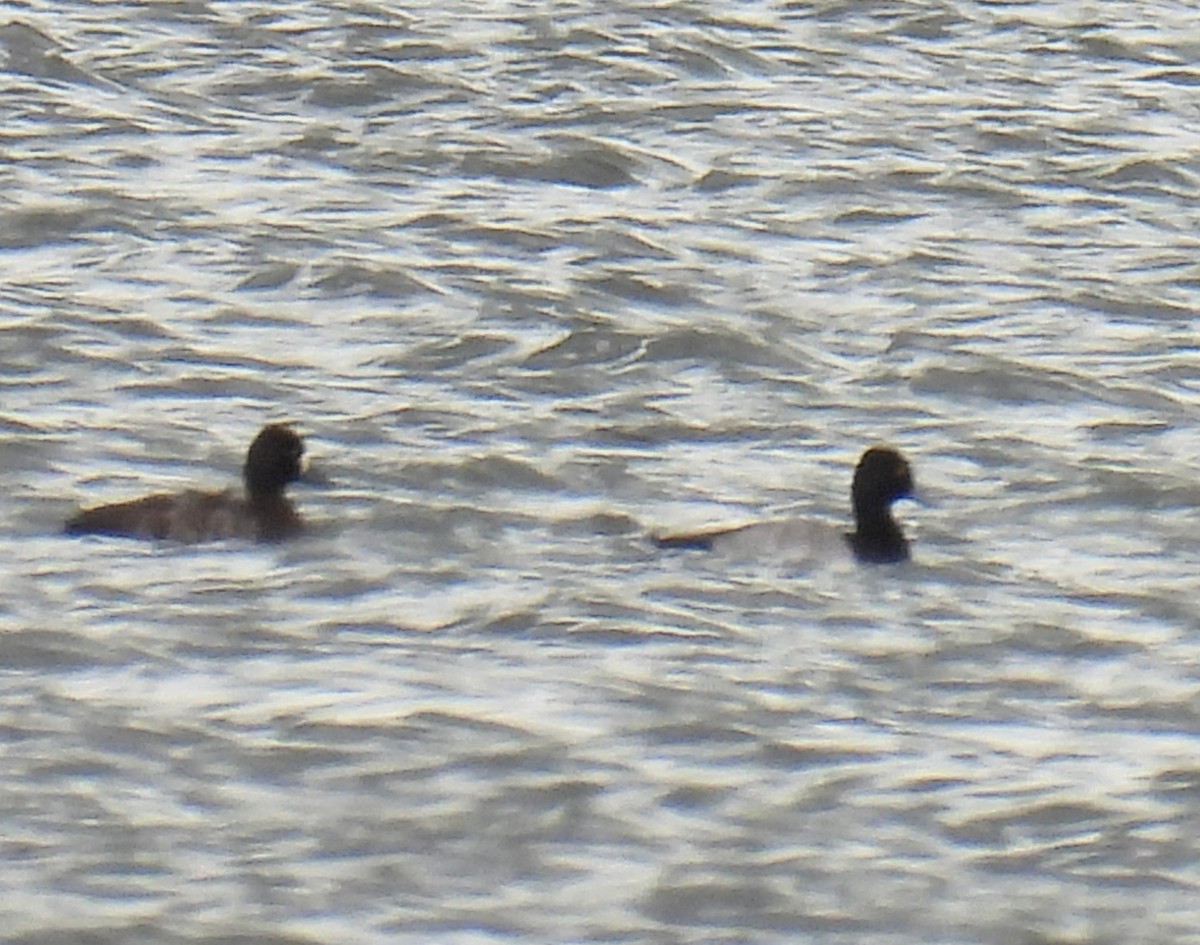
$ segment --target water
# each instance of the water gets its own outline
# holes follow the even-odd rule
[[[31,0],[4,8],[0,153],[0,614],[1,926],[12,943],[634,942],[1143,943],[1200,941],[1200,763],[1195,349],[1199,20],[1187,3],[621,4],[53,4]],[[333,485],[296,493],[313,531],[285,547],[164,547],[59,536],[71,509],[157,489],[227,485],[263,422],[296,420]],[[875,568],[657,553],[649,533],[788,515],[844,522],[850,469],[860,450],[883,439],[908,454],[930,505],[900,509],[916,548],[910,567]]]

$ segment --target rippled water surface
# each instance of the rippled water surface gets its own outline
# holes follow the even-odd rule
[[[0,34],[0,746],[0,926],[11,943],[863,943],[1171,943],[1200,941],[1200,542],[1197,538],[1200,372],[1193,317],[1200,295],[1200,20],[1187,2],[640,3],[27,3],[6,4]],[[312,529],[288,545],[183,547],[60,535],[72,509],[158,490],[235,483],[245,446],[265,421],[295,421],[330,485],[295,491]],[[650,534],[782,516],[844,523],[851,466],[878,440],[906,452],[927,502],[898,508],[915,546],[911,564],[868,568],[771,547],[740,557],[657,551]]]

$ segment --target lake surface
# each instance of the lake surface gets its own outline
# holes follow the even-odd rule
[[[940,2],[864,3],[91,3],[7,3],[0,28],[0,820],[0,928],[14,945],[415,943],[886,943],[890,945],[1200,942],[1200,538],[1197,534],[1200,373],[1194,315],[1200,301],[1200,21],[1191,3]],[[295,421],[330,485],[295,490],[311,531],[288,545],[187,547],[60,535],[73,509],[159,490],[235,485],[246,445],[264,422]],[[897,506],[915,549],[911,564],[870,568],[769,547],[738,557],[655,550],[653,533],[795,517],[844,528],[850,472],[862,449],[882,440],[909,456],[926,503]]]

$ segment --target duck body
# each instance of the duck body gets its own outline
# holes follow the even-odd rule
[[[243,539],[257,541],[278,541],[299,533],[303,527],[301,518],[284,491],[287,485],[302,478],[301,461],[304,449],[302,440],[289,426],[273,424],[263,428],[250,446],[243,471],[244,495],[232,491],[210,492],[191,490],[178,494],[158,494],[128,501],[82,510],[66,522],[65,531],[71,535],[93,534],[194,543],[224,539]]]

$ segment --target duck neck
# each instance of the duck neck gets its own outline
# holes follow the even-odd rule
[[[898,561],[908,557],[908,542],[892,515],[889,504],[855,502],[856,529],[853,535],[853,543],[857,554],[865,560],[882,561]]]
[[[897,537],[902,536],[900,530],[892,515],[889,506],[875,503],[860,503],[855,503],[856,534],[864,538],[873,536],[888,537]]]
[[[275,487],[266,487],[247,478],[244,482],[244,489],[247,501],[252,507],[266,508],[287,505],[288,501],[282,489]]]
[[[254,490],[246,486],[246,501],[249,513],[255,521],[258,540],[273,541],[282,539],[296,533],[300,528],[299,518],[291,502],[283,491],[278,489],[265,490],[261,489]]]

